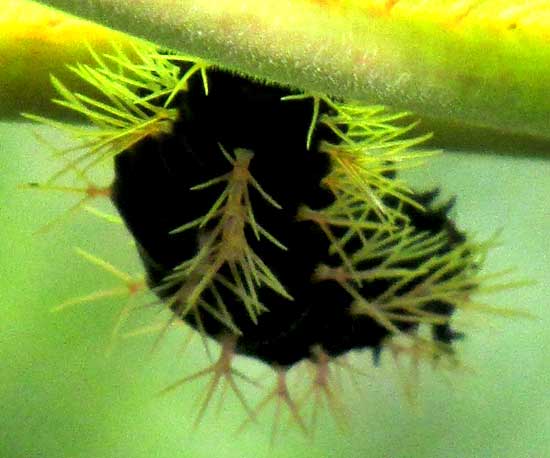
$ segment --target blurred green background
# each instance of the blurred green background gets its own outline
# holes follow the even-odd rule
[[[141,269],[122,228],[109,225],[86,213],[80,213],[44,235],[33,233],[75,201],[66,195],[17,189],[18,184],[44,179],[52,169],[46,152],[28,124],[0,124],[0,458],[239,457],[344,457],[348,458],[477,457],[550,457],[550,162],[548,158],[500,156],[487,151],[463,153],[447,152],[432,160],[429,167],[411,173],[411,180],[424,187],[441,183],[445,196],[459,195],[454,214],[460,226],[483,240],[502,227],[502,245],[489,256],[487,272],[516,266],[515,277],[537,280],[536,285],[492,295],[486,300],[492,304],[519,308],[537,315],[538,320],[500,318],[475,315],[459,317],[468,337],[459,345],[461,357],[471,371],[446,378],[429,370],[423,371],[415,406],[407,403],[393,363],[386,356],[380,368],[373,368],[365,354],[359,390],[346,389],[342,397],[349,407],[351,430],[341,433],[328,415],[323,416],[311,442],[285,420],[274,447],[270,447],[272,412],[261,415],[260,421],[237,436],[234,432],[246,415],[230,393],[218,417],[211,408],[197,432],[192,428],[197,398],[207,383],[203,379],[162,397],[157,393],[178,378],[202,368],[206,362],[198,338],[185,353],[180,352],[183,335],[177,330],[169,333],[157,351],[151,351],[156,335],[127,339],[108,358],[105,354],[114,320],[125,300],[110,300],[76,306],[61,313],[52,313],[50,308],[71,297],[118,285],[116,281],[74,254],[73,246],[80,246],[134,273]],[[263,392],[252,387],[245,392],[252,402],[260,400]],[[241,360],[244,370],[262,372],[256,365]],[[144,311],[147,319],[159,316],[150,311]]]

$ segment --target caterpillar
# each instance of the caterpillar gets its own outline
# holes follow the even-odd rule
[[[71,69],[100,93],[96,98],[72,92],[53,76],[52,81],[61,97],[54,102],[84,116],[96,129],[90,130],[27,114],[30,119],[70,131],[77,138],[78,145],[56,156],[63,163],[43,188],[52,188],[64,180],[81,179],[98,167],[113,167],[115,177],[107,192],[135,242],[145,270],[147,285],[164,307],[206,339],[220,344],[220,357],[204,369],[173,384],[166,391],[196,378],[211,376],[204,402],[196,415],[199,422],[217,388],[226,381],[242,403],[250,422],[273,399],[286,405],[301,430],[309,431],[298,403],[287,387],[286,373],[305,362],[316,365],[315,380],[327,399],[333,400],[328,367],[353,351],[369,350],[376,363],[384,349],[396,349],[395,340],[404,339],[434,362],[443,359],[455,362],[454,342],[464,336],[452,323],[455,311],[469,306],[471,296],[484,289],[478,273],[492,242],[474,242],[448,216],[455,200],[437,204],[438,188],[425,193],[412,190],[399,176],[399,170],[420,164],[434,153],[420,146],[429,136],[410,135],[417,123],[408,121],[409,114],[277,86],[241,77],[198,60],[138,42],[128,51],[114,45],[112,54],[98,55],[91,49],[96,65],[77,65]],[[244,376],[232,368],[232,360],[238,355],[253,357],[275,370],[276,384],[257,407],[252,407],[235,380]],[[430,330],[429,338],[420,332],[424,327]]]

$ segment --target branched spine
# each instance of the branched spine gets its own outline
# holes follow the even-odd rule
[[[242,301],[252,321],[256,323],[259,315],[267,310],[258,297],[258,288],[266,286],[289,300],[293,299],[270,269],[253,250],[248,243],[245,228],[249,226],[258,240],[261,235],[281,249],[287,249],[255,220],[248,189],[252,187],[264,200],[274,207],[280,209],[279,204],[270,196],[263,189],[250,173],[249,166],[254,154],[249,150],[237,148],[234,152],[235,158],[231,157],[220,144],[221,151],[233,168],[230,172],[193,187],[195,191],[225,182],[226,187],[207,213],[203,216],[176,229],[171,233],[179,233],[195,227],[204,231],[197,253],[194,257],[181,263],[166,279],[161,288],[180,285],[178,290],[171,300],[171,304],[178,304],[177,313],[184,318],[190,311],[199,307],[203,307],[235,332],[239,333],[217,288],[222,286]],[[216,302],[213,306],[203,297],[206,290],[210,290]],[[206,230],[206,226],[213,221],[218,221],[212,230]],[[225,265],[229,268],[229,275],[220,272]]]

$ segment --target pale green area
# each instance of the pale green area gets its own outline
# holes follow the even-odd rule
[[[360,393],[348,388],[343,398],[349,403],[351,432],[340,434],[330,418],[323,418],[313,443],[309,442],[292,429],[280,436],[274,449],[269,448],[271,417],[266,416],[238,437],[232,434],[245,415],[230,394],[218,419],[212,411],[195,434],[191,428],[193,403],[205,382],[194,383],[165,397],[156,397],[157,391],[206,363],[198,340],[185,354],[179,353],[182,337],[174,331],[154,354],[150,352],[154,336],[126,340],[109,359],[103,355],[120,302],[114,301],[76,307],[55,315],[48,310],[68,297],[116,285],[115,281],[73,254],[72,246],[81,246],[132,271],[140,268],[120,229],[82,213],[46,235],[33,235],[33,231],[68,207],[70,201],[50,194],[15,189],[17,184],[45,178],[49,166],[43,148],[32,135],[29,126],[1,124],[0,129],[0,354],[0,458],[60,458],[291,457],[402,458],[425,457],[509,458],[550,456],[550,335],[549,330],[550,310],[550,161],[479,154],[446,153],[433,161],[430,169],[415,172],[417,183],[444,183],[446,196],[456,192],[460,197],[454,213],[462,226],[484,238],[503,227],[502,246],[490,258],[489,266],[492,271],[517,266],[517,277],[538,280],[537,285],[492,296],[492,303],[517,307],[538,315],[539,320],[464,317],[472,329],[461,347],[465,362],[477,372],[454,378],[451,388],[428,371],[419,390],[418,410],[410,407],[401,394],[389,359],[378,370],[365,363],[366,377],[362,379]],[[251,400],[259,400],[260,393],[254,388],[246,388]],[[244,367],[257,373],[258,367]]]

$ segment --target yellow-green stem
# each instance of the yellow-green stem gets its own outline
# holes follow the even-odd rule
[[[139,0],[43,0],[42,2],[105,25],[208,60],[239,72],[305,89],[359,100],[369,103],[381,103],[411,110],[422,116],[452,120],[541,137],[550,137],[550,58],[549,7],[537,0],[525,1],[519,8],[514,1],[490,0],[389,1],[353,0]]]

